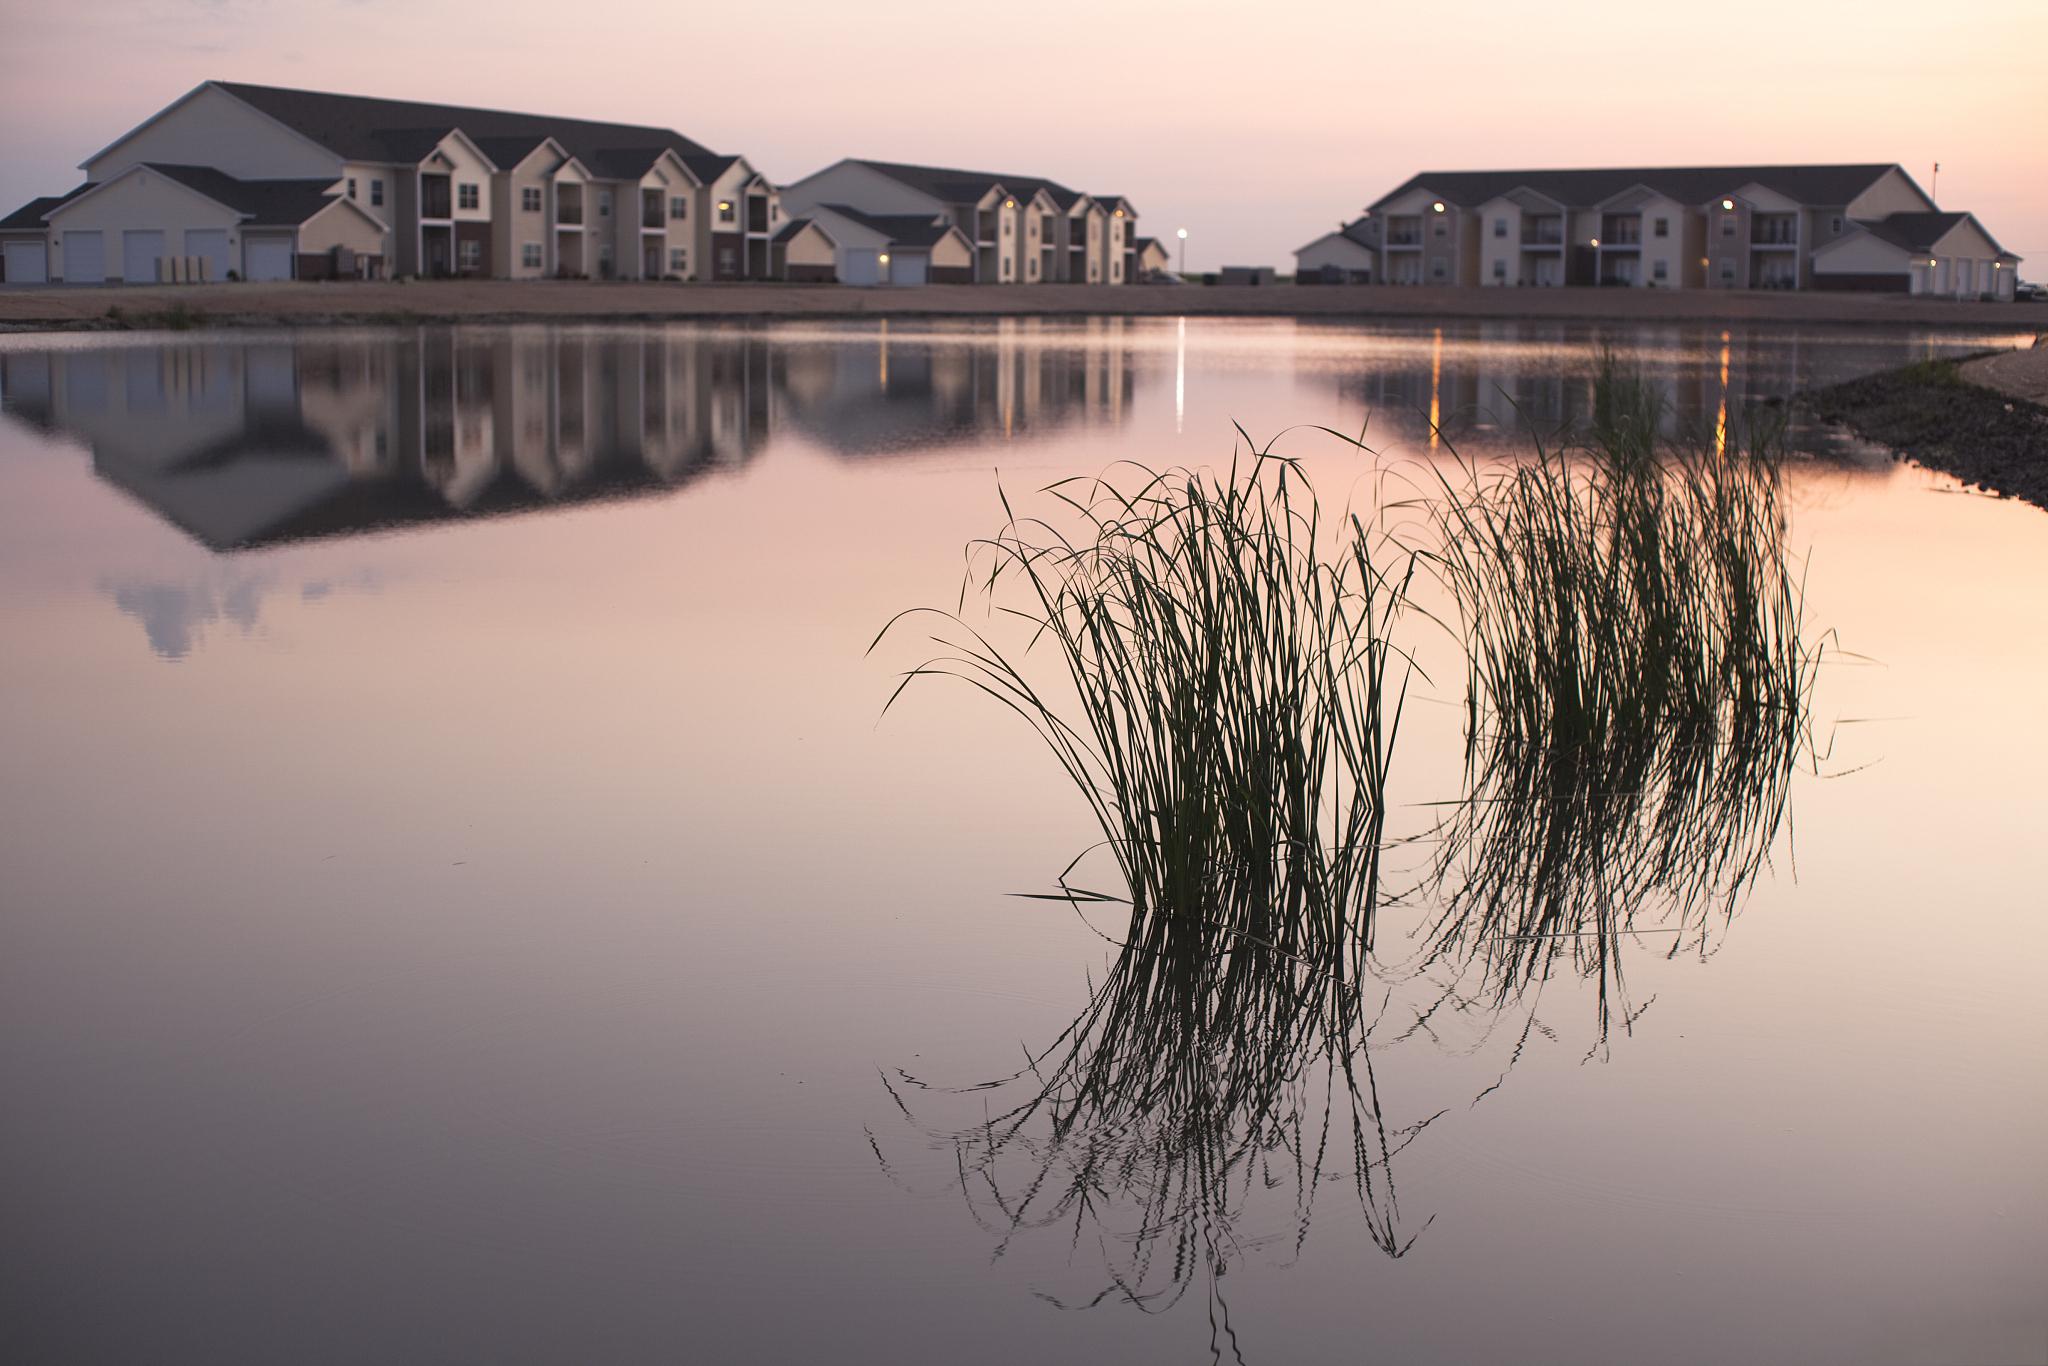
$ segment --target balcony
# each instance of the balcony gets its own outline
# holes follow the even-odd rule
[[[1606,247],[1630,247],[1639,246],[1641,242],[1641,220],[1639,215],[1609,215],[1603,217],[1601,229],[1601,246]]]
[[[1526,247],[1558,247],[1563,245],[1564,232],[1561,220],[1553,217],[1524,221],[1519,242]]]
[[[555,221],[559,226],[579,227],[584,221],[584,212],[580,191],[573,188],[560,188],[557,192],[557,200]]]
[[[1385,245],[1390,248],[1401,247],[1419,247],[1424,239],[1420,221],[1413,217],[1387,219]]]
[[[769,205],[766,196],[749,196],[747,202],[747,232],[757,234],[766,234],[769,230]]]
[[[1759,215],[1752,219],[1750,241],[1753,246],[1771,246],[1794,247],[1798,246],[1798,225],[1793,215]]]
[[[420,218],[446,220],[452,218],[452,195],[450,178],[445,175],[423,175],[420,179]]]
[[[641,227],[645,229],[660,230],[665,226],[664,208],[661,195],[657,192],[642,192]]]

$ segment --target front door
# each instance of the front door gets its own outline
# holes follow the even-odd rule
[[[426,234],[424,242],[425,253],[424,273],[432,278],[452,274],[452,261],[450,240],[446,230],[433,230]]]

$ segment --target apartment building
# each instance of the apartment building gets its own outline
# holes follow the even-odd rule
[[[1900,165],[1859,164],[1421,173],[1372,203],[1360,218],[1296,251],[1298,282],[1372,281],[1385,283],[1504,287],[1602,286],[1681,289],[1819,289],[1885,291],[1973,298],[2012,299],[2019,262],[1968,212],[1942,212]]]
[[[1135,205],[1118,195],[1087,195],[1045,178],[849,158],[781,188],[789,213],[807,216],[829,206],[877,219],[920,220],[957,229],[971,250],[967,279],[977,283],[1129,283],[1138,279]]]
[[[82,162],[87,181],[66,195],[32,202],[0,221],[0,256],[7,280],[90,283],[188,278],[271,280],[349,275],[723,279],[769,279],[773,239],[784,225],[774,186],[742,157],[719,155],[670,129],[209,80]]]

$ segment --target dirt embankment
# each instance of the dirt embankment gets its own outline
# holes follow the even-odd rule
[[[1925,467],[1952,475],[1969,485],[2048,508],[2048,382],[2048,339],[2041,339],[2031,348],[1959,361],[1929,361],[1800,395],[1798,403],[1823,420],[1836,423]]]
[[[0,328],[11,330],[121,326],[314,325],[326,323],[548,320],[643,320],[796,317],[1130,315],[1286,316],[1307,318],[1508,319],[1713,323],[1770,321],[2028,328],[2048,323],[2048,308],[1887,295],[1602,289],[1512,289],[1279,285],[1263,287],[1028,285],[940,285],[898,290],[774,284],[691,284],[570,282],[443,281],[20,288],[0,289]]]

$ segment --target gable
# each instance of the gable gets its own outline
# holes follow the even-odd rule
[[[1846,203],[1846,216],[1859,219],[1880,219],[1895,213],[1935,211],[1937,206],[1900,167],[1894,166],[1889,168],[1870,185]]]
[[[48,226],[54,232],[100,228],[112,230],[166,223],[232,226],[241,222],[247,215],[154,169],[138,165],[56,208],[48,215]]]
[[[1914,257],[1905,247],[1882,239],[1866,230],[1859,229],[1851,232],[1817,249],[1813,255],[1814,270],[1819,273],[1870,274],[1901,272],[1908,269]]]
[[[781,195],[787,213],[807,213],[821,203],[841,202],[876,213],[891,214],[920,213],[935,217],[947,209],[940,200],[849,158],[783,187]]]
[[[213,166],[240,179],[304,179],[340,175],[343,158],[208,82],[82,163],[89,179],[103,182],[142,161]]]

